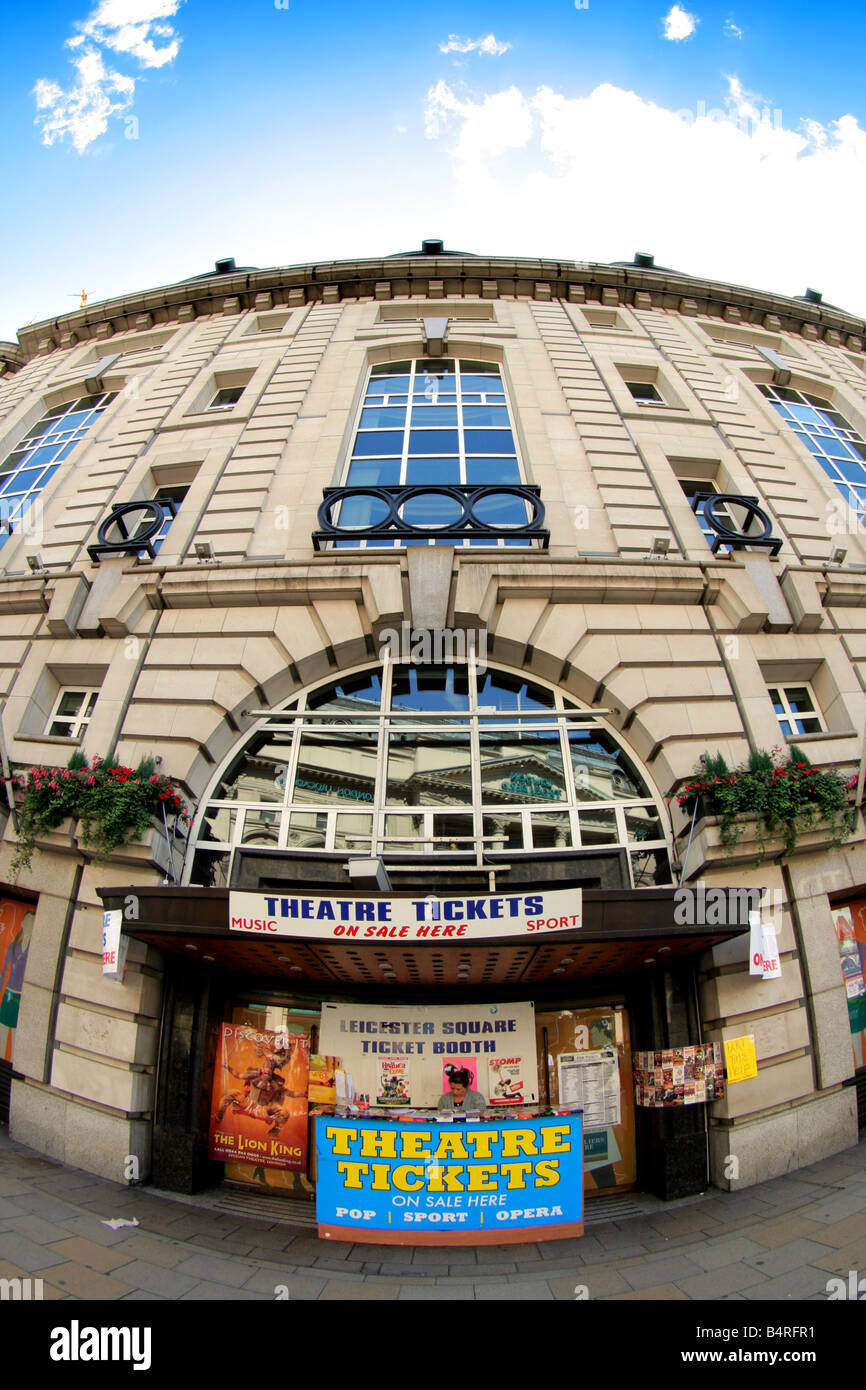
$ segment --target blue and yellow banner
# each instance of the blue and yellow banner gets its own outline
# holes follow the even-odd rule
[[[506,1243],[583,1234],[582,1115],[573,1114],[496,1122],[472,1121],[449,1123],[390,1122],[364,1118],[318,1117],[316,1123],[318,1164],[317,1217],[320,1238],[360,1242],[423,1245]]]

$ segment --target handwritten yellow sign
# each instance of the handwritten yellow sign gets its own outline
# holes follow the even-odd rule
[[[732,1084],[754,1078],[758,1073],[754,1035],[748,1035],[724,1041],[724,1049],[728,1083]]]

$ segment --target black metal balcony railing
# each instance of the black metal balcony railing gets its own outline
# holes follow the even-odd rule
[[[330,541],[402,542],[408,540],[438,540],[454,544],[467,540],[538,542],[546,549],[550,533],[544,526],[545,512],[538,485],[492,483],[480,485],[423,484],[396,486],[349,486],[324,489],[318,513],[319,530],[311,537],[317,551]]]

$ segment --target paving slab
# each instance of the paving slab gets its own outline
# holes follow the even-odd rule
[[[744,1264],[736,1262],[702,1274],[676,1281],[678,1287],[691,1298],[701,1300],[712,1300],[731,1292],[744,1292],[752,1285],[767,1282],[766,1276]]]
[[[54,1267],[46,1266],[48,1279],[56,1287],[65,1291],[80,1300],[116,1300],[132,1290],[130,1285],[119,1280],[73,1262],[67,1262]]]
[[[827,1281],[829,1277],[826,1271],[809,1266],[791,1271],[743,1290],[747,1301],[771,1301],[788,1300],[799,1301],[813,1294],[820,1293],[827,1298]]]
[[[826,1245],[804,1238],[797,1238],[777,1247],[744,1257],[743,1261],[771,1278],[808,1264],[816,1265],[828,1253]],[[866,1251],[866,1238],[862,1246]]]
[[[689,1301],[688,1296],[673,1284],[665,1284],[647,1287],[627,1293],[609,1296],[605,1301],[633,1301],[637,1300],[678,1301]]]

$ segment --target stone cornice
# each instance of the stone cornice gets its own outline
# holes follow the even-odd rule
[[[98,303],[24,328],[18,333],[22,361],[74,342],[111,339],[112,334],[226,312],[314,303],[337,304],[344,300],[420,297],[516,297],[546,302],[556,299],[672,309],[689,316],[701,314],[722,318],[733,309],[735,321],[820,337],[829,332],[851,348],[861,348],[866,337],[866,321],[838,309],[658,269],[538,259],[492,258],[459,255],[419,256],[347,261],[211,275]]]

